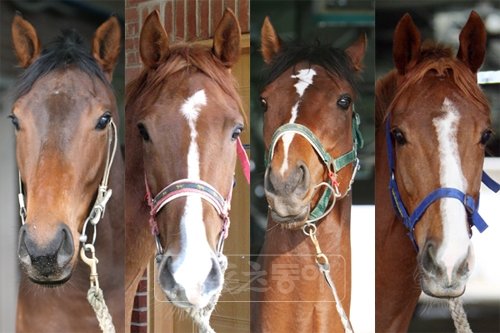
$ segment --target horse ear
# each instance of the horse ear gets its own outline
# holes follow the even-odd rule
[[[149,68],[154,68],[168,57],[169,53],[169,41],[168,36],[161,23],[158,9],[149,14],[145,21],[140,34],[140,53],[141,59],[144,65]]]
[[[413,21],[410,15],[407,12],[400,20],[397,25],[394,33],[393,44],[393,56],[394,62],[399,74],[404,75],[415,63],[419,54],[421,44],[420,33]]]
[[[121,30],[119,20],[114,16],[113,16],[99,26],[94,35],[92,43],[92,54],[102,69],[109,81],[111,81],[113,71],[120,53]]]
[[[280,52],[281,48],[281,40],[272,25],[270,20],[268,16],[266,16],[263,23],[261,30],[261,50],[263,57],[265,63],[269,64],[276,55]]]
[[[226,8],[224,14],[215,31],[213,42],[213,53],[228,67],[230,67],[237,62],[240,55],[240,40],[241,30],[238,22],[234,14],[230,9]]]
[[[34,62],[39,55],[41,50],[41,44],[34,27],[18,13],[17,13],[14,18],[12,25],[12,37],[15,53],[22,68],[27,68],[30,64]]]
[[[366,33],[362,33],[354,43],[345,50],[346,54],[350,57],[354,69],[357,73],[362,70],[363,66],[362,62],[366,51],[367,41]]]
[[[472,11],[467,22],[463,28],[459,36],[460,44],[457,57],[469,67],[473,73],[477,73],[485,58],[487,33],[486,32],[485,27],[479,15],[474,11]]]

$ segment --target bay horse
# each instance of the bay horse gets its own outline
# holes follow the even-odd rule
[[[238,157],[246,157],[239,140],[245,119],[235,79],[230,70],[240,56],[240,27],[232,11],[227,8],[215,31],[212,47],[196,44],[179,43],[170,46],[168,36],[161,24],[158,11],[154,11],[147,17],[141,30],[139,48],[144,67],[141,74],[127,86],[126,121],[126,185],[128,189],[126,196],[127,249],[126,272],[126,298],[127,330],[130,323],[133,301],[139,280],[151,258],[155,257],[158,265],[158,283],[165,296],[176,308],[185,310],[202,331],[210,332],[209,319],[222,290],[227,260],[222,253],[222,246],[229,227],[228,213],[233,185],[234,168]]]
[[[355,86],[366,48],[366,36],[362,36],[345,50],[320,45],[310,46],[284,45],[267,16],[261,30],[261,46],[263,58],[269,69],[267,81],[261,95],[261,102],[265,110],[263,135],[268,155],[265,176],[265,192],[269,206],[268,225],[252,289],[252,332],[340,332],[345,330],[336,308],[336,304],[324,278],[333,280],[343,307],[349,314],[351,281],[350,218],[352,198],[350,192],[351,185],[358,167],[356,151],[362,140],[358,129],[359,119],[354,110],[354,102],[357,97]],[[321,274],[317,266],[324,263],[325,257],[331,263],[331,273]]]
[[[82,37],[72,30],[63,32],[61,36],[43,50],[35,28],[19,15],[15,15],[12,25],[13,45],[19,64],[24,70],[14,90],[14,101],[10,117],[15,129],[17,162],[19,169],[21,216],[23,224],[20,228],[18,254],[22,270],[18,301],[16,331],[21,332],[100,332],[95,313],[87,302],[90,268],[78,260],[80,244],[79,239],[95,237],[89,227],[87,233],[83,232],[84,222],[94,214],[93,204],[99,197],[102,180],[108,180],[113,193],[102,221],[98,224],[95,248],[99,263],[100,285],[103,291],[117,331],[122,331],[124,322],[123,253],[124,226],[123,221],[123,162],[118,155],[110,171],[110,152],[116,132],[113,119],[118,123],[118,110],[111,83],[112,73],[119,55],[121,30],[117,17],[112,17],[98,27],[94,35],[90,53],[83,45]]]
[[[409,14],[402,17],[396,27],[393,42],[393,57],[396,68],[378,81],[376,88],[376,332],[403,332],[407,330],[421,291],[433,297],[455,299],[464,293],[468,277],[473,267],[472,225],[482,232],[487,227],[477,211],[481,180],[491,187],[491,182],[482,173],[485,145],[492,134],[489,103],[477,83],[477,72],[483,62],[486,49],[486,31],[479,15],[473,11],[460,33],[458,53],[454,56],[450,48],[430,42],[421,43],[420,33]]]

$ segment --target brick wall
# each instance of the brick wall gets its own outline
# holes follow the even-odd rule
[[[147,333],[147,278],[147,269],[140,281],[134,301],[132,316],[131,325],[131,333]]]
[[[237,16],[243,33],[248,33],[250,28],[249,17],[250,12],[249,3],[250,0],[126,0],[125,9],[125,21],[126,21],[125,32],[126,82],[137,76],[141,68],[141,63],[138,49],[139,45],[140,28],[148,14],[156,9],[160,12],[160,16],[163,24],[170,38],[171,43],[179,40],[188,41],[210,39],[223,13],[224,8],[231,8]]]

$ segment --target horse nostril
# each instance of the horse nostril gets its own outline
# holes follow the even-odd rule
[[[19,260],[20,260],[22,264],[27,265],[31,265],[31,260],[27,246],[26,242],[26,230],[25,226],[22,226],[20,230],[19,240],[18,253]]]
[[[211,258],[212,266],[210,271],[209,272],[205,282],[205,290],[208,291],[216,290],[219,286],[222,280],[222,275],[221,268],[220,268],[218,260],[215,258]]]
[[[61,232],[62,234],[61,238],[61,242],[57,252],[57,262],[59,267],[63,267],[68,264],[71,260],[73,256],[74,252],[74,246],[72,237],[71,232],[67,226],[64,223],[61,228]]]
[[[299,161],[297,164],[297,172],[299,176],[298,187],[302,190],[306,190],[309,188],[310,182],[310,175],[309,170],[307,166],[303,161]]]
[[[436,248],[433,242],[429,241],[428,241],[425,246],[423,255],[422,260],[422,266],[425,271],[434,275],[438,275],[439,274],[441,269],[440,268],[436,261]]]

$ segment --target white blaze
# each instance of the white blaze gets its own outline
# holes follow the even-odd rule
[[[446,97],[441,108],[445,115],[434,119],[433,122],[436,132],[438,140],[438,148],[440,159],[440,179],[441,187],[448,187],[458,189],[465,193],[467,188],[467,182],[463,175],[457,140],[457,130],[460,117],[457,109],[453,103]],[[441,198],[440,209],[443,226],[443,241],[437,253],[437,263],[445,267],[450,280],[454,267],[462,261],[467,255],[470,243],[467,227],[467,218],[465,208],[461,202],[453,198]]]
[[[188,196],[185,203],[184,212],[181,218],[180,225],[180,243],[181,247],[179,255],[172,264],[172,273],[175,281],[185,289],[188,300],[192,303],[201,307],[205,306],[208,301],[207,297],[202,297],[203,287],[203,283],[208,275],[212,267],[212,263],[210,254],[211,250],[207,240],[205,226],[203,220],[203,208],[201,198],[196,196]],[[181,107],[180,111],[187,121],[190,131],[190,143],[187,158],[187,178],[191,180],[200,180],[200,164],[199,147],[197,141],[198,134],[196,128],[196,123],[202,107],[207,104],[206,95],[204,90],[199,90],[185,101]]]
[[[295,85],[296,91],[299,96],[298,100],[292,108],[291,113],[291,117],[288,123],[294,123],[297,117],[299,104],[303,95],[308,87],[313,84],[313,78],[316,74],[315,70],[311,69],[303,69],[298,71],[298,75],[292,75],[291,78],[293,79],[297,79],[297,83]],[[282,137],[283,142],[284,154],[283,163],[280,169],[281,176],[285,173],[288,168],[288,153],[290,145],[294,137],[295,133],[285,133]]]

